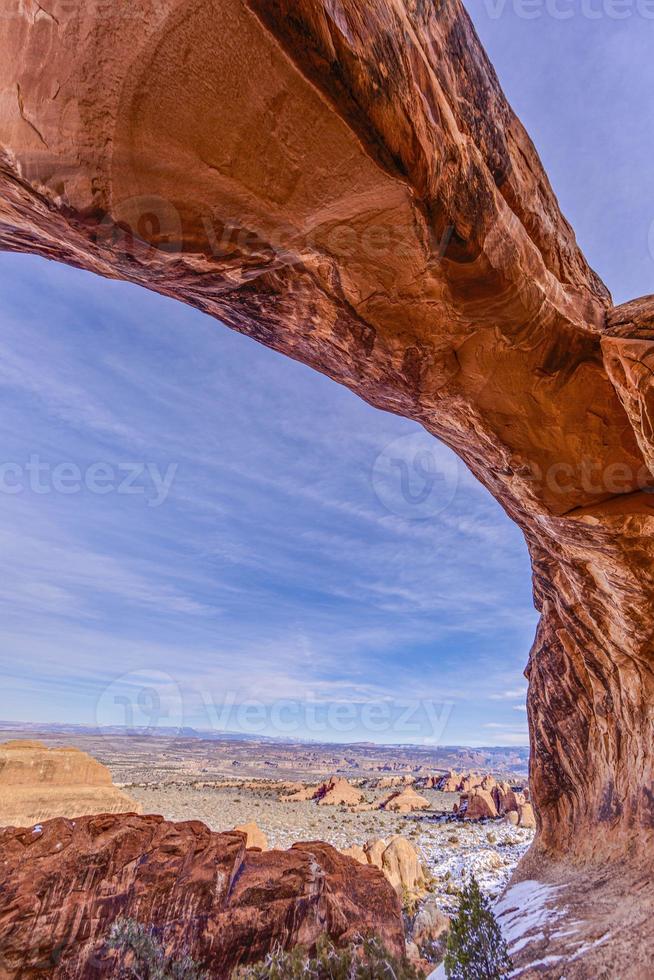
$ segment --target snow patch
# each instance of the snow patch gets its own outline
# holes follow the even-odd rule
[[[592,949],[605,943],[610,937],[611,933],[608,931],[593,942],[585,943],[579,947],[579,948],[571,958],[572,961],[583,955]]]
[[[528,969],[539,966],[549,966],[559,962],[563,959],[563,957],[551,955],[535,961],[531,962],[526,966],[510,974],[511,977],[518,977],[523,972]]]
[[[551,924],[566,913],[566,908],[552,908],[551,901],[561,888],[532,880],[526,880],[511,886],[500,901],[496,903],[495,911],[511,954],[523,948],[530,942],[543,938],[542,927],[546,924]]]

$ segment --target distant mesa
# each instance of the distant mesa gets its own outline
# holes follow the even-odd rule
[[[49,748],[42,742],[33,740],[13,740],[0,744],[0,826],[26,827],[56,817],[77,817],[90,814],[109,813],[140,812],[140,806],[125,793],[114,785],[109,770],[90,755],[73,747]]]

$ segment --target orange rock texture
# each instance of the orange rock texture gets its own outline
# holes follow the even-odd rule
[[[0,826],[25,826],[60,816],[67,817],[103,813],[140,812],[140,807],[129,795],[113,785],[109,770],[90,755],[73,747],[47,749],[46,744],[33,740],[15,740],[0,744]]]
[[[344,943],[360,934],[378,934],[397,955],[404,954],[404,937],[399,897],[379,869],[362,865],[323,843],[298,844],[288,851],[246,850],[246,834],[237,832],[213,833],[201,822],[170,823],[157,816],[101,815],[76,820],[54,819],[37,828],[0,830],[2,862],[2,907],[0,911],[0,978],[109,978],[120,974],[115,957],[104,945],[113,921],[121,915],[155,927],[170,957],[190,955],[212,978],[227,980],[236,965],[260,960],[277,945],[288,947],[301,943],[311,947],[323,932]]]
[[[0,247],[35,253],[130,281],[182,300],[347,385],[372,404],[414,419],[453,448],[523,529],[533,562],[534,597],[542,617],[527,667],[532,758],[531,786],[541,851],[586,860],[651,859],[654,830],[652,601],[654,589],[652,383],[654,359],[654,298],[614,308],[608,290],[585,262],[526,131],[509,106],[461,2],[409,0],[116,0],[91,4],[6,0],[0,71]]]

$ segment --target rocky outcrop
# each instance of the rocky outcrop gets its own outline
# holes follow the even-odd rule
[[[536,829],[536,822],[533,807],[529,802],[525,803],[519,804],[518,811],[518,826],[529,829]]]
[[[374,866],[381,870],[396,891],[403,899],[414,900],[424,895],[426,882],[425,874],[418,853],[411,843],[399,834],[390,838],[381,838],[369,841],[363,846],[354,844],[341,852],[362,864]]]
[[[316,793],[315,797],[319,805],[323,806],[328,805],[340,805],[355,806],[362,802],[362,794],[345,779],[340,777],[333,777],[321,786]]]
[[[415,781],[415,777],[408,775],[404,775],[400,776],[392,776],[382,777],[376,784],[376,788],[381,789],[386,789],[408,785],[412,785]]]
[[[474,783],[473,787],[463,792],[458,803],[454,808],[455,813],[466,820],[479,820],[507,816],[517,825],[535,829],[535,821],[533,809],[524,792],[516,792],[507,782],[497,783],[493,777],[478,778],[472,777],[461,778],[459,785],[462,788]],[[515,815],[515,821],[510,815]]]
[[[140,812],[140,806],[125,793],[113,785],[109,770],[88,754],[72,747],[50,749],[41,742],[33,740],[16,740],[0,744],[0,826],[27,826],[59,816],[71,817],[102,813]]]
[[[432,786],[442,792],[457,792],[462,778],[455,770],[451,770],[443,776],[439,777],[434,777],[432,781]]]
[[[468,820],[477,820],[498,817],[498,812],[493,797],[488,791],[478,787],[462,795],[458,806],[457,813]]]
[[[408,787],[400,792],[395,793],[390,796],[380,804],[380,808],[388,811],[402,813],[408,813],[417,810],[429,809],[431,805],[430,801],[416,792],[412,787]]]
[[[394,836],[389,841],[381,856],[381,869],[388,880],[400,895],[413,899],[424,894],[425,890],[425,878],[424,871],[417,852],[411,843],[401,836]]]
[[[310,786],[308,787],[301,787],[294,789],[291,793],[287,793],[280,795],[280,802],[306,802],[314,799],[319,788],[315,786]]]
[[[246,836],[240,832],[214,833],[198,821],[174,824],[155,816],[101,815],[74,820],[52,819],[38,829],[0,831],[2,862],[2,901],[0,905],[0,976],[29,979],[47,975],[55,980],[91,979],[118,975],[115,956],[103,945],[113,921],[121,915],[155,927],[170,955],[190,955],[211,977],[226,980],[236,965],[262,959],[273,946],[312,945],[323,932],[344,943],[358,934],[379,934],[392,952],[403,954],[404,942],[399,898],[376,867],[363,867],[323,843],[298,844],[287,851],[246,850]]]
[[[411,937],[413,942],[419,946],[423,946],[428,943],[434,943],[443,938],[450,926],[450,918],[444,914],[438,904],[436,899],[432,899],[425,902],[420,908],[411,926]]]
[[[349,848],[342,849],[341,853],[346,856],[350,857],[364,865],[369,863],[366,853],[363,846],[354,844],[348,847]]]
[[[312,800],[317,801],[318,805],[343,805],[355,807],[363,801],[362,793],[350,784],[345,778],[335,776],[316,787],[302,787],[290,794],[283,795],[279,798],[283,802],[306,802]]]
[[[517,811],[520,802],[525,802],[525,796],[521,793],[516,793],[508,783],[503,782],[496,785],[491,791],[493,800],[498,814],[503,815],[511,811]]]
[[[651,613],[654,597],[654,529],[651,407],[654,297],[613,308],[609,292],[586,262],[564,217],[533,145],[510,107],[460,0],[434,4],[401,0],[296,0],[291,15],[279,0],[236,0],[190,5],[180,0],[86,5],[53,0],[45,7],[30,1],[8,5],[0,61],[0,247],[32,252],[136,283],[186,302],[345,384],[375,406],[412,418],[454,449],[523,530],[532,560],[535,604],[542,615],[528,665],[533,800],[541,852],[590,862],[651,860],[654,849],[654,683]],[[243,71],[243,51],[256,71]]]

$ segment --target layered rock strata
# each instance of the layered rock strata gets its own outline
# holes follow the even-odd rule
[[[73,747],[49,749],[45,744],[34,740],[18,740],[0,743],[0,826],[27,826],[59,816],[70,817],[102,813],[140,812],[140,806],[127,794],[113,784],[109,770],[90,755]]]

